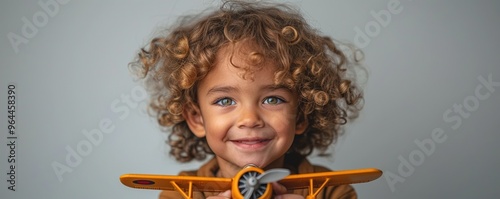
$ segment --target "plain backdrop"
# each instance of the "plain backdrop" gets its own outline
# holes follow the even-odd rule
[[[133,189],[123,186],[119,181],[119,175],[127,173],[177,174],[180,170],[196,169],[202,162],[179,164],[167,154],[168,148],[164,143],[166,135],[160,131],[155,121],[144,112],[147,100],[129,72],[127,65],[152,36],[175,21],[181,15],[198,13],[208,7],[220,5],[219,1],[172,0],[140,1],[90,1],[74,0],[68,1],[41,0],[37,1],[1,1],[0,6],[0,37],[0,197],[10,199],[33,198],[123,198],[157,198],[158,191]],[[454,1],[368,0],[304,1],[288,1],[299,8],[312,26],[338,40],[357,44],[364,52],[368,78],[363,84],[365,91],[365,106],[359,119],[345,127],[346,133],[330,151],[334,156],[326,158],[310,157],[312,162],[337,170],[374,167],[384,170],[384,176],[373,182],[354,185],[360,198],[492,198],[499,194],[500,162],[499,149],[500,73],[500,2],[491,0],[473,1]],[[10,166],[7,127],[7,91],[10,84],[15,84],[16,100],[16,191],[9,190]],[[85,136],[96,132],[93,139]],[[54,166],[62,173],[58,176]]]

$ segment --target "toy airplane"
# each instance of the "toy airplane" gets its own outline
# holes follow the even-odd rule
[[[270,182],[278,182],[284,186],[289,190],[296,189],[303,189],[308,188],[309,193],[306,199],[314,199],[319,192],[327,186],[368,182],[378,178],[383,174],[380,170],[372,168],[363,169],[325,172],[289,175],[289,171],[285,169],[271,169],[265,172],[261,168],[250,165],[242,169],[232,178],[188,176],[155,175],[141,174],[125,174],[120,177],[120,181],[125,185],[133,188],[167,190],[176,190],[186,199],[192,199],[193,191],[210,192],[222,192],[227,190],[231,190],[233,199],[271,199],[272,189]]]

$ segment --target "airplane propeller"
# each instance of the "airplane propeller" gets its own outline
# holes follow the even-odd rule
[[[242,194],[244,194],[244,199],[259,198],[264,192],[266,188],[268,183],[275,182],[280,180],[284,178],[290,174],[290,171],[286,169],[270,169],[259,175],[259,173],[255,172],[249,172],[244,174],[240,179],[240,184],[239,188],[240,188]]]

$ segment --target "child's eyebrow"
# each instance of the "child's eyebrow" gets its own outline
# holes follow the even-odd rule
[[[207,91],[206,95],[209,95],[217,93],[223,93],[238,92],[240,89],[230,86],[215,86]],[[271,91],[280,90],[284,90],[288,92],[292,92],[292,90],[284,85],[266,85],[262,87],[262,90]]]
[[[272,91],[277,90],[285,90],[289,92],[292,92],[292,90],[284,85],[280,84],[276,85],[268,85],[263,87],[264,90],[268,90]]]
[[[210,95],[211,94],[220,92],[227,93],[237,91],[238,89],[234,87],[230,86],[216,86],[212,88],[207,91],[206,95]]]

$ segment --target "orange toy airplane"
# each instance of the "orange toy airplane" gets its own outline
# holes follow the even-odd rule
[[[231,190],[233,199],[271,199],[272,189],[270,182],[278,182],[283,185],[289,190],[294,189],[300,189],[309,188],[309,193],[306,199],[314,199],[316,196],[324,187],[329,186],[367,182],[378,178],[383,174],[380,170],[372,168],[364,169],[337,171],[290,175],[289,171],[285,169],[271,169],[265,172],[261,169],[252,165],[248,165],[237,173],[233,178],[186,176],[155,175],[141,174],[125,174],[120,177],[120,181],[125,185],[133,188],[148,189],[171,190],[176,190],[186,199],[192,199],[193,191],[210,192],[219,192]]]

